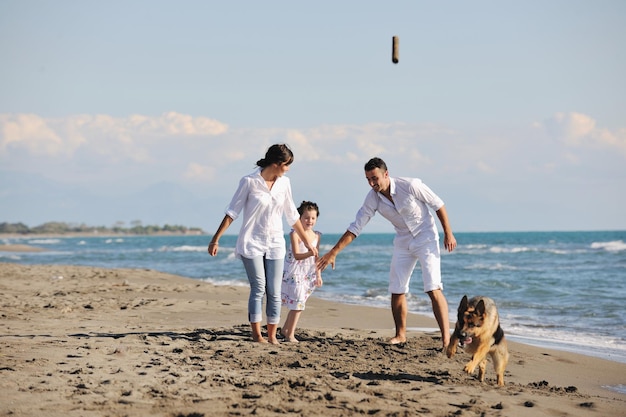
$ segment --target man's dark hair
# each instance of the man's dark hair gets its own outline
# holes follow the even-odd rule
[[[388,170],[386,164],[381,158],[375,157],[374,157],[367,162],[364,167],[365,172],[366,171],[370,171],[376,168],[380,168],[383,172]]]

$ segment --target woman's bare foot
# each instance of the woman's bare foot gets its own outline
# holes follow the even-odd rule
[[[285,340],[283,340],[287,343],[299,343],[299,340],[294,337],[289,337],[285,336]]]
[[[389,341],[390,344],[396,344],[405,343],[406,341],[406,337],[402,337],[396,336],[392,338]]]

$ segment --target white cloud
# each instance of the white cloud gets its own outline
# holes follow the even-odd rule
[[[291,148],[298,148],[298,154],[297,156],[299,160],[314,161],[320,159],[320,154],[317,147],[313,145],[314,141],[309,140],[304,132],[297,130],[291,129],[286,132],[286,143],[288,143]]]
[[[545,121],[543,125],[550,135],[557,139],[562,141],[570,145],[576,145],[580,144],[581,139],[588,135],[594,130],[596,123],[592,118],[586,115],[574,112],[566,113],[562,112],[558,112]]]
[[[7,152],[9,147],[22,147],[34,154],[43,154],[56,155],[65,149],[62,138],[46,123],[45,119],[33,114],[19,114],[15,115],[7,114],[2,114],[0,117],[1,134],[0,141],[0,152]]]
[[[341,230],[352,218],[368,188],[363,176],[363,164],[372,156],[380,156],[387,162],[392,175],[420,177],[455,208],[455,217],[474,225],[470,212],[477,207],[489,207],[507,199],[516,204],[538,199],[563,200],[572,197],[568,184],[620,184],[615,189],[623,188],[619,176],[610,183],[606,173],[623,172],[623,153],[611,151],[625,148],[626,129],[612,131],[601,126],[589,116],[576,113],[560,113],[529,130],[529,125],[457,129],[431,124],[391,123],[369,123],[361,125],[325,125],[306,128],[231,128],[216,120],[171,112],[158,116],[132,115],[120,118],[109,115],[73,115],[63,118],[46,118],[31,114],[0,114],[0,169],[7,172],[38,174],[50,180],[84,187],[95,193],[131,193],[158,182],[173,183],[208,199],[208,211],[219,218],[240,177],[253,170],[255,163],[272,143],[289,143],[297,159],[290,172],[296,199],[313,199],[325,208],[324,223],[335,230]],[[550,132],[556,140],[546,140],[546,132]],[[466,200],[471,208],[465,212]],[[589,152],[592,147],[599,151]]]
[[[220,135],[226,133],[228,129],[227,125],[218,121],[204,117],[195,117],[175,112],[168,112],[156,117],[133,114],[127,118],[118,119],[118,125],[120,130],[125,130],[136,134],[166,136],[170,135],[177,136],[194,136],[198,135],[211,136]]]
[[[613,133],[609,129],[597,127],[597,122],[591,117],[587,115],[575,112],[558,112],[550,118],[541,123],[536,123],[535,125],[543,128],[555,139],[570,147],[614,148],[626,155],[626,129],[620,129]]]
[[[186,172],[184,173],[184,177],[189,180],[193,181],[204,182],[211,182],[215,177],[215,169],[212,167],[193,162],[188,165]]]
[[[476,165],[478,170],[485,173],[492,174],[496,172],[496,170],[489,164],[483,161],[478,161]]]
[[[287,139],[290,144],[297,145],[300,154],[303,154],[303,160],[312,160],[325,161],[340,164],[346,160],[355,161],[365,161],[374,156],[382,157],[396,155],[403,158],[410,157],[416,162],[425,163],[430,162],[419,149],[419,145],[430,138],[452,135],[454,131],[450,129],[430,124],[412,124],[398,122],[394,123],[369,123],[362,125],[325,125],[297,131],[290,130]],[[279,137],[281,132],[275,132]]]
[[[9,152],[12,147],[24,149],[30,153],[54,156],[61,154],[71,156],[81,147],[87,154],[91,152],[116,159],[128,159],[136,161],[145,161],[151,158],[150,148],[158,140],[181,142],[185,138],[223,135],[229,129],[226,124],[204,117],[194,117],[174,112],[169,112],[156,117],[140,115],[134,115],[124,118],[116,118],[109,115],[73,115],[63,119],[47,118],[29,114],[0,114],[0,152]]]
[[[237,177],[254,168],[254,164],[272,143],[289,143],[297,159],[292,174],[312,181],[313,173],[333,173],[335,178],[354,175],[360,177],[360,169],[369,158],[380,155],[387,163],[393,175],[417,175],[442,181],[467,182],[473,174],[482,181],[490,177],[503,181],[512,173],[536,172],[540,169],[554,173],[564,164],[584,166],[604,154],[593,155],[584,151],[589,145],[601,149],[626,149],[626,128],[615,132],[600,128],[591,117],[577,113],[559,113],[548,120],[535,125],[559,139],[547,142],[539,131],[505,129],[461,130],[435,124],[387,123],[369,123],[361,125],[325,125],[299,129],[289,128],[231,128],[217,120],[169,112],[155,117],[136,114],[120,118],[109,115],[72,115],[65,118],[45,118],[30,114],[0,114],[0,165],[5,169],[16,169],[22,172],[42,172],[57,179],[69,178],[73,181],[140,181],[144,178],[183,182],[200,188],[209,183],[218,187],[218,182]]]
[[[606,129],[598,129],[594,131],[592,136],[596,143],[606,146],[612,147],[616,147],[623,151],[626,151],[626,129],[619,129],[614,133]]]

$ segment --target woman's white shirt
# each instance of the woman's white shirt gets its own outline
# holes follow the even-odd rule
[[[289,225],[295,224],[299,219],[299,214],[293,200],[289,177],[282,176],[278,177],[270,190],[261,174],[261,168],[252,173],[240,179],[239,186],[224,213],[234,220],[243,212],[242,224],[237,241],[235,255],[239,257],[252,258],[265,255],[267,259],[281,259],[285,257],[286,249],[282,219],[283,213]]]

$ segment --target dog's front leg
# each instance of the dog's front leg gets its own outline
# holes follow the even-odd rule
[[[472,360],[465,365],[464,370],[466,372],[469,374],[472,374],[480,362],[481,363],[485,359],[489,351],[489,345],[480,344],[472,356]]]
[[[480,382],[484,382],[486,368],[487,364],[487,361],[486,356],[484,360],[480,362],[478,366],[479,370],[478,378]]]

